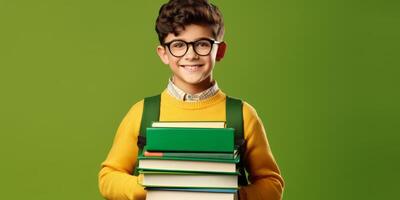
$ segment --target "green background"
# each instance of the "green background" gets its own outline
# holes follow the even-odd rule
[[[345,0],[325,1],[309,0],[267,1],[257,0],[242,1],[214,0],[224,14],[226,26],[226,40],[229,49],[224,60],[216,66],[214,73],[220,87],[230,95],[243,98],[256,108],[265,125],[272,149],[286,182],[284,200],[393,199],[398,198],[400,159],[399,103],[400,1]],[[127,1],[37,0],[0,0],[0,113],[1,199],[83,199],[102,199],[98,191],[97,176],[100,164],[106,157],[118,125],[132,104],[144,97],[161,92],[166,86],[170,71],[161,62],[155,52],[157,41],[154,24],[160,5],[166,1]]]

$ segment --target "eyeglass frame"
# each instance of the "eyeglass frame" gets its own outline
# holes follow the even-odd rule
[[[169,42],[165,43],[163,43],[163,46],[167,47],[169,52],[175,57],[179,58],[184,57],[187,53],[189,49],[189,45],[191,45],[193,50],[197,55],[202,56],[207,56],[211,53],[214,44],[219,44],[223,43],[209,38],[201,38],[199,39],[191,42],[187,42],[183,40],[179,39],[173,40]],[[181,56],[177,56],[173,54],[170,48],[170,46],[173,42],[177,42],[175,41],[180,41],[186,44],[186,49],[185,53]],[[207,54],[203,55],[199,54],[194,46],[195,43],[201,41],[204,40],[211,42],[211,47],[209,52]]]

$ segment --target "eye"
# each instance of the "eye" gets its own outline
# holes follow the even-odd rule
[[[172,43],[171,42],[171,47],[174,48],[182,48],[186,46],[186,44],[184,42],[180,41],[176,41]]]
[[[194,44],[198,47],[210,47],[211,45],[211,43],[207,40],[201,40],[199,41],[198,41]]]

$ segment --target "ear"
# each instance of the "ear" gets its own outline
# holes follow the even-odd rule
[[[222,43],[218,44],[218,48],[216,57],[216,61],[219,61],[224,57],[227,46],[225,42],[220,42]]]
[[[168,57],[166,48],[160,45],[158,45],[157,48],[157,53],[163,63],[167,65],[169,64],[169,59]]]

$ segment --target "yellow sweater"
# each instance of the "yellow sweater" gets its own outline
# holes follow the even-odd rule
[[[138,150],[137,143],[137,137],[139,132],[143,107],[143,100],[134,105],[127,114],[121,123],[114,139],[113,145],[106,160],[102,163],[99,175],[99,186],[101,194],[106,198],[110,200],[144,200],[146,195],[144,188],[138,184],[137,177],[132,175],[137,159]],[[265,133],[264,127],[255,110],[248,103],[244,102],[243,111],[244,125],[244,137],[247,143],[244,158],[246,164],[246,168],[249,173],[250,185],[241,187],[239,191],[240,196],[240,200],[278,200],[282,198],[283,186],[284,183],[277,165],[271,152]],[[161,94],[160,117],[160,121],[225,121],[225,103],[226,95],[220,91],[215,95],[207,99],[196,102],[186,102],[178,100],[168,94],[167,89]]]

